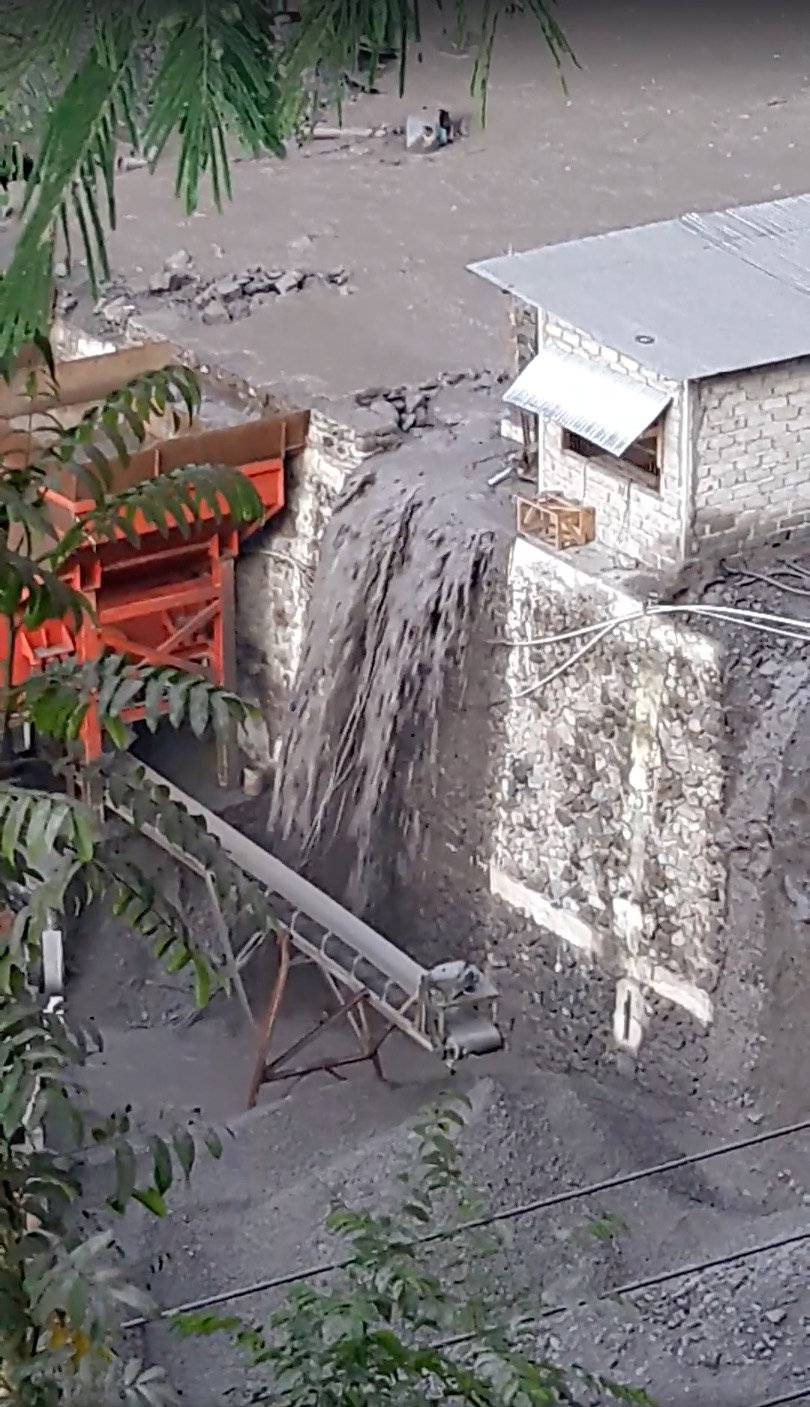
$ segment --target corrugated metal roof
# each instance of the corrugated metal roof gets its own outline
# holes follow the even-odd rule
[[[545,347],[524,369],[504,396],[505,401],[524,410],[538,414],[586,438],[612,454],[619,456],[652,424],[671,402],[671,396],[578,356],[562,352],[552,347]]]
[[[673,220],[619,231],[475,263],[471,270],[528,303],[534,304],[662,376],[681,382],[810,355],[810,195],[704,214],[688,214]]]

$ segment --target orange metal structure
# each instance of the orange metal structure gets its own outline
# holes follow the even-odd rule
[[[83,664],[110,650],[142,662],[193,672],[229,689],[236,686],[234,623],[234,566],[242,537],[262,526],[284,506],[284,456],[305,443],[306,415],[295,413],[224,429],[174,436],[137,454],[116,474],[116,487],[125,488],[149,476],[192,464],[237,466],[252,483],[262,503],[262,517],[248,526],[235,524],[227,516],[219,523],[208,508],[186,537],[176,527],[164,538],[148,520],[134,521],[140,540],[137,548],[121,533],[83,548],[72,556],[61,573],[66,583],[82,592],[93,605],[94,620],[85,619],[78,630],[72,620],[48,620],[41,627],[17,631],[12,664],[12,682],[21,682],[53,660],[72,658]],[[82,499],[75,476],[67,473],[56,490],[45,491],[55,536],[59,537],[93,505]],[[86,761],[99,756],[103,740],[94,707],[90,707],[79,735]],[[122,715],[127,722],[142,718],[144,708],[135,706]]]

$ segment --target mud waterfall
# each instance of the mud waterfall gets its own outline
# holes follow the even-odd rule
[[[273,839],[301,864],[330,847],[337,836],[343,856],[341,881],[347,901],[358,913],[367,910],[380,869],[392,861],[380,836],[396,833],[400,854],[414,854],[420,843],[420,816],[409,800],[415,770],[434,767],[439,723],[448,673],[462,656],[468,639],[476,590],[492,560],[494,536],[485,526],[457,521],[424,481],[414,484],[375,467],[352,482],[339,500],[323,543],[301,668],[294,692],[290,725],[278,764],[270,821]]]

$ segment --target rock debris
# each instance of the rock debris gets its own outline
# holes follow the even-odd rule
[[[132,315],[166,299],[170,300],[190,317],[206,324],[226,323],[248,317],[275,299],[316,286],[328,287],[343,295],[353,292],[348,271],[342,267],[323,272],[298,269],[266,268],[262,265],[251,265],[243,270],[209,278],[200,273],[191,254],[181,248],[168,257],[161,268],[138,285],[119,278],[111,282],[96,306],[96,312],[112,327],[123,327]]]

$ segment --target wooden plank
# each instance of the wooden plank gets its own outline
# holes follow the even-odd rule
[[[117,390],[128,381],[148,372],[162,370],[177,361],[177,350],[168,342],[151,342],[95,356],[56,363],[56,386],[41,359],[37,370],[25,365],[13,373],[9,382],[0,382],[0,419],[7,419],[32,411],[40,411],[53,407],[54,401],[63,406],[102,399]],[[35,382],[33,399],[28,393],[29,377]]]
[[[575,503],[552,493],[533,499],[516,496],[516,527],[518,532],[537,538],[558,551],[574,546],[582,546],[593,540],[595,533],[595,511],[591,506]]]

